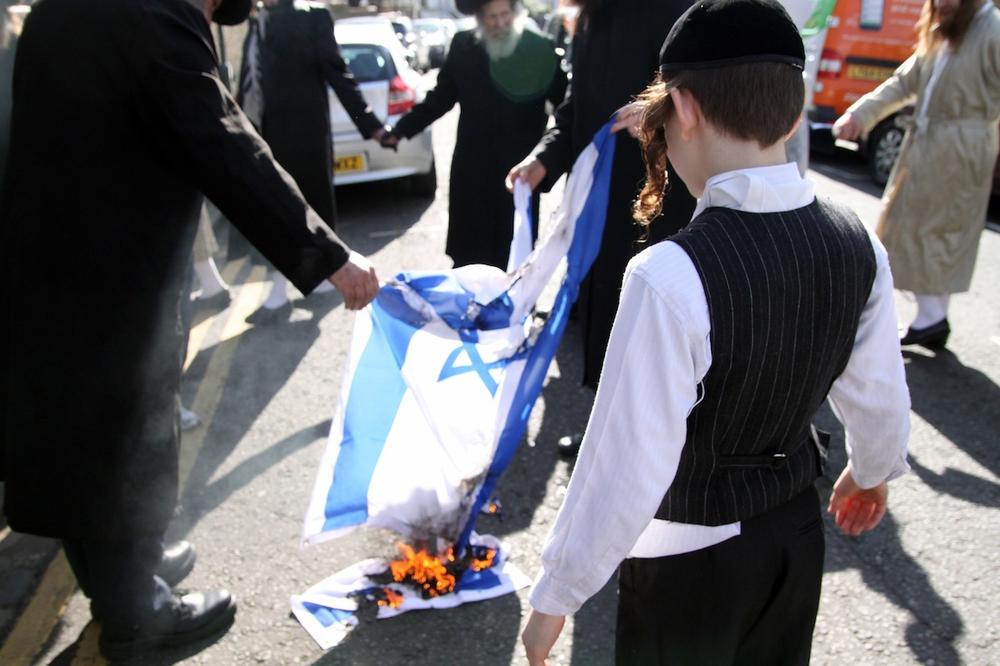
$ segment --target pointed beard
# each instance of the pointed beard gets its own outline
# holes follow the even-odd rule
[[[480,35],[483,46],[487,53],[491,61],[496,61],[510,56],[515,50],[523,33],[523,27],[518,25],[516,21],[515,23],[504,37],[498,38],[490,37],[485,31],[481,31]]]

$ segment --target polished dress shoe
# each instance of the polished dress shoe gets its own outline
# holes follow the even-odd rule
[[[565,436],[560,438],[557,443],[557,450],[560,456],[567,458],[574,458],[578,455],[580,447],[582,443],[583,437],[582,433]]]
[[[170,587],[174,587],[184,579],[192,570],[197,558],[195,550],[192,544],[186,541],[179,541],[165,546],[162,561],[154,573]]]
[[[224,633],[231,625],[235,617],[236,603],[228,591],[220,589],[202,593],[194,592],[183,595],[175,594],[146,621],[138,625],[123,627],[108,625],[102,627],[99,642],[101,653],[110,660],[124,659],[160,648],[177,647],[211,638]]]
[[[921,328],[916,328],[910,327],[905,335],[901,338],[900,342],[901,346],[914,345],[920,345],[929,348],[944,348],[950,334],[950,327],[947,317],[938,322],[927,327]]]

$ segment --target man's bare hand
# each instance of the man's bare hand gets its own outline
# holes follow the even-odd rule
[[[870,489],[859,488],[848,469],[845,469],[836,483],[827,510],[834,515],[836,524],[845,535],[857,536],[876,527],[886,513],[888,492],[888,484],[884,482]]]
[[[634,138],[638,138],[645,109],[643,104],[637,102],[633,102],[621,108],[617,111],[615,121],[611,127],[611,132],[616,133],[622,130],[627,130],[628,134]]]
[[[374,268],[364,256],[352,251],[347,262],[328,279],[343,296],[348,310],[358,310],[364,307],[373,300],[379,289],[378,279]]]
[[[847,141],[856,141],[862,134],[863,128],[860,122],[850,113],[845,113],[833,124],[832,132],[835,138]]]
[[[521,635],[528,660],[530,666],[547,666],[549,653],[562,631],[565,621],[565,616],[548,615],[532,609],[527,623]]]
[[[513,193],[515,181],[522,180],[534,191],[545,177],[548,172],[542,162],[536,158],[529,157],[511,169],[505,181],[506,188]]]

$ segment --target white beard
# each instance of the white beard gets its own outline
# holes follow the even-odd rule
[[[499,39],[490,38],[480,26],[478,33],[479,38],[491,61],[496,61],[510,56],[515,50],[523,34],[525,27],[524,21],[520,17],[514,21],[510,30],[507,35]]]

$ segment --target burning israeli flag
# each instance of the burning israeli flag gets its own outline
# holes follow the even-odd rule
[[[603,232],[615,139],[608,123],[576,161],[550,235],[516,268],[508,272],[479,264],[445,271],[403,273],[387,283],[369,306],[358,314],[341,396],[305,520],[302,544],[320,543],[364,526],[392,529],[414,543],[429,544],[437,565],[409,552],[398,564],[371,560],[334,575],[291,601],[297,617],[324,649],[337,643],[366,602],[378,605],[380,618],[415,608],[446,606],[498,596],[528,585],[529,579],[506,562],[506,548],[490,537],[474,535],[475,522],[524,435],[528,420],[562,336],[581,282],[597,255]],[[564,276],[547,320],[538,324],[532,314],[542,290],[564,269]]]

